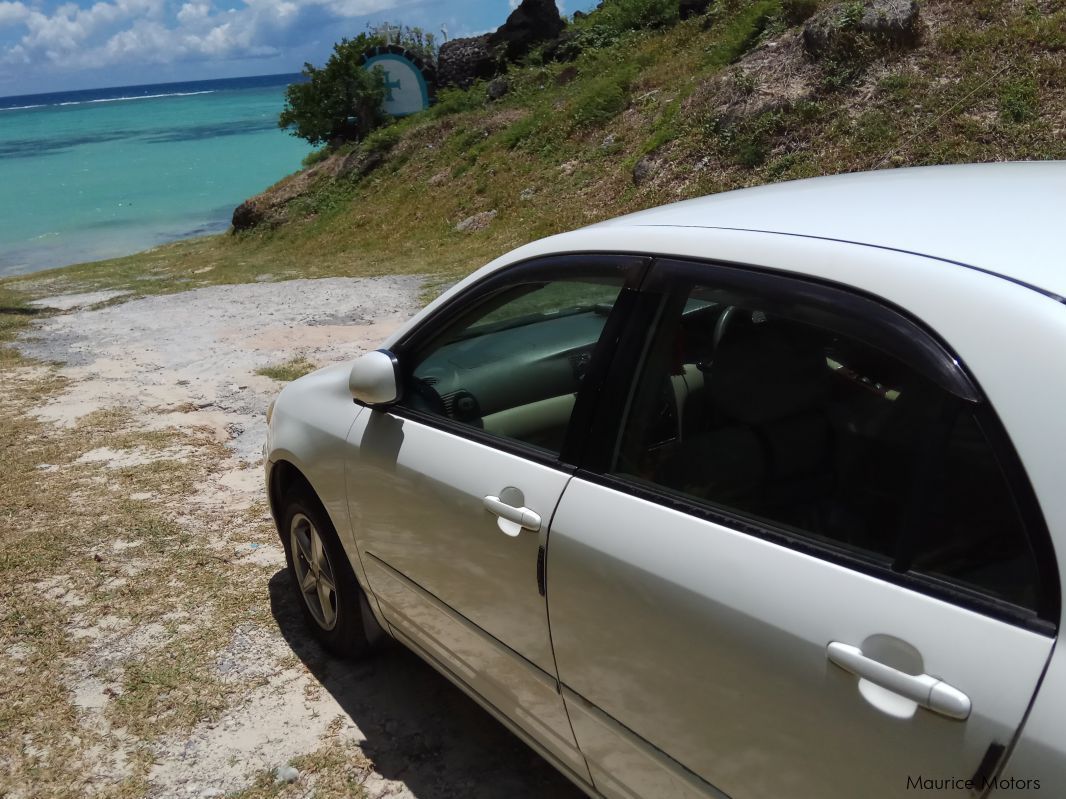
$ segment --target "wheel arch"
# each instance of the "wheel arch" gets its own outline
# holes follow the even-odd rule
[[[327,504],[323,502],[318,491],[302,469],[292,460],[285,457],[280,457],[270,464],[267,482],[268,501],[279,537],[283,539],[285,533],[281,528],[283,509],[283,500],[287,493],[295,487],[301,489],[307,497],[317,504],[336,529],[338,529],[336,520],[332,518]],[[357,548],[353,556],[348,550],[349,561],[355,573],[360,587],[367,597],[373,620],[382,631],[392,634],[378,604],[376,596],[369,586]],[[340,539],[343,548],[348,549],[345,536],[341,535]]]
[[[288,459],[280,459],[272,464],[269,474],[268,483],[268,500],[276,525],[280,523],[281,504],[283,498],[288,491],[294,487],[299,487],[305,490],[309,496],[321,505],[321,501],[311,482],[297,466]]]

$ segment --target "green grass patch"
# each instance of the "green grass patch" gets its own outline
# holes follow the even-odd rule
[[[630,100],[630,90],[634,75],[634,69],[622,69],[595,77],[583,83],[580,91],[573,98],[570,105],[570,113],[572,128],[579,131],[603,127],[612,119],[626,109]]]
[[[734,10],[727,3],[715,7],[712,25],[714,40],[706,52],[705,65],[710,68],[720,68],[735,62],[756,44],[770,23],[782,13],[780,0],[758,0],[749,4],[745,4]]]
[[[1038,103],[1039,97],[1036,82],[1031,78],[1019,78],[1008,82],[1000,89],[998,97],[1000,112],[1003,119],[1013,123],[1022,123],[1034,119],[1038,113]]]

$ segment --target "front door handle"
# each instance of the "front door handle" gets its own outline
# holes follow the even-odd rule
[[[964,720],[970,715],[971,703],[968,696],[940,679],[926,674],[911,675],[865,656],[858,647],[832,641],[827,647],[827,657],[831,662],[847,671],[914,702],[924,708],[953,719]]]
[[[483,504],[486,510],[498,517],[498,525],[501,531],[510,536],[515,537],[519,535],[523,529],[535,532],[540,531],[542,522],[540,515],[526,507],[516,507],[505,502],[499,497],[490,495],[483,498]]]

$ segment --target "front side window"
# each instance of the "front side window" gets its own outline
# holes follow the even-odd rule
[[[923,574],[1031,609],[1036,609],[1038,580],[1034,560],[1007,481],[980,425],[977,404],[962,400],[889,353],[848,333],[855,325],[834,324],[832,308],[806,314],[803,301],[766,303],[758,296],[689,283],[666,302],[659,327],[649,342],[613,458],[613,474],[648,484],[708,506],[758,520],[901,571]]]
[[[524,283],[499,290],[480,301],[414,354],[406,369],[404,406],[478,428],[490,434],[530,444],[557,455],[560,451],[580,385],[591,361],[592,354],[623,285],[623,276],[615,273],[602,278],[588,277]]]

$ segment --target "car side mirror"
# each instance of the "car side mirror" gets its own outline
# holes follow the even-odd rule
[[[354,362],[349,376],[349,388],[354,399],[358,402],[372,407],[389,405],[399,401],[401,385],[399,367],[397,357],[387,350],[378,350],[363,355]]]

